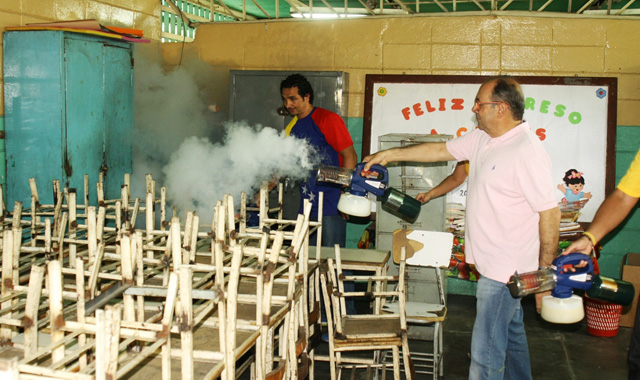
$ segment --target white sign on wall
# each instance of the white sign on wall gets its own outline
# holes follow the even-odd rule
[[[591,222],[597,208],[614,185],[615,165],[615,115],[617,95],[617,78],[516,77],[522,87],[525,98],[525,111],[524,116],[552,159],[554,180],[559,187],[557,194],[559,202],[566,196],[559,188],[570,188],[565,181],[565,173],[573,168],[584,180],[584,197],[590,197],[578,221]],[[488,78],[479,76],[421,76],[367,75],[363,148],[363,155],[377,151],[378,137],[390,133],[431,134],[449,134],[455,137],[463,135],[476,127],[475,115],[471,110],[480,84]]]

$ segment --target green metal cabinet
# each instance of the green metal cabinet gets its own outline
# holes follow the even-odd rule
[[[63,187],[77,188],[79,198],[84,196],[84,174],[89,176],[89,195],[92,204],[96,202],[96,184],[102,172],[107,199],[119,197],[124,173],[130,173],[132,168],[133,91],[133,60],[132,45],[119,40],[65,31],[12,31],[4,33],[3,47],[7,182],[6,197],[8,207],[12,207],[14,201],[21,201],[26,207],[30,202],[29,178],[34,177],[38,186],[40,203],[51,204],[53,200],[51,183],[58,178]]]

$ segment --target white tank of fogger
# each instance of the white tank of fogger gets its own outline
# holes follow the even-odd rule
[[[421,204],[414,198],[396,189],[387,187],[388,183],[388,172],[386,168],[375,163],[368,172],[362,171],[366,163],[358,163],[354,170],[332,166],[320,165],[316,177],[317,181],[335,183],[349,188],[347,192],[343,193],[338,202],[338,210],[344,213],[360,217],[368,217],[371,212],[371,202],[366,195],[370,193],[380,198],[383,209],[407,220],[415,220],[419,214]]]
[[[559,298],[549,295],[542,298],[541,317],[548,322],[560,324],[569,324],[581,321],[585,317],[582,297],[573,294],[568,298]]]
[[[366,217],[370,216],[371,212],[371,201],[365,196],[359,196],[348,193],[344,193],[340,196],[337,207],[339,211],[349,215],[360,217]]]

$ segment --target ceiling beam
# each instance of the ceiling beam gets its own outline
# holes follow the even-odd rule
[[[449,10],[438,0],[433,0],[435,4],[439,6],[444,12],[449,12]]]
[[[619,12],[617,12],[617,14],[621,14],[635,2],[635,0],[631,0],[621,8]]]
[[[268,19],[271,19],[270,15],[267,12],[256,0],[251,0],[262,12]]]
[[[584,6],[579,9],[576,13],[579,14],[581,13],[591,5],[596,0],[589,0]]]
[[[187,13],[188,15],[187,17],[192,20],[197,21],[197,24],[211,21],[211,20],[200,16],[191,14],[192,13]],[[168,6],[162,6],[162,11],[170,13],[179,17],[180,17],[178,13],[176,13],[174,9]],[[184,23],[184,18],[183,21]]]
[[[486,10],[478,0],[473,0],[473,1],[482,11],[486,11]]]
[[[226,4],[223,0],[214,0],[216,1],[227,11],[227,15],[229,15],[235,19],[238,20],[240,19],[238,17],[234,15],[234,13]],[[246,14],[243,14],[243,20],[246,20],[247,18]]]
[[[546,7],[552,3],[553,3],[554,0],[549,0],[536,11],[541,12],[546,8]]]
[[[172,13],[176,14],[177,16],[181,18],[183,22],[191,28],[195,28],[198,24],[191,21],[184,13],[174,2],[173,0],[166,0],[166,1],[170,6],[170,7],[173,11]]]
[[[506,9],[514,0],[509,0],[503,4],[500,8],[501,11]]]
[[[560,12],[577,16],[597,14],[611,16],[635,16],[640,14],[640,0],[606,0],[606,4],[601,0],[588,0],[578,11],[572,11],[573,0],[418,0],[377,0],[379,6],[371,7],[366,0],[357,0],[356,6],[348,6],[346,0],[344,8],[334,6],[336,0],[322,0],[322,8],[313,6],[312,0],[303,1],[297,0],[285,0],[290,7],[290,13],[297,13],[305,18],[309,18],[309,13],[321,9],[329,13],[337,15],[356,13],[372,16],[379,15],[402,14],[421,14],[447,12],[459,13],[464,11],[458,10],[460,4],[468,5],[474,4],[475,9],[484,12],[512,11],[521,12],[521,10],[513,9],[515,5],[522,9],[524,4],[528,4],[530,13],[547,13],[547,9],[554,8],[553,12]],[[251,0],[255,6],[248,6],[248,0],[183,0],[196,6],[210,9],[212,13],[228,16],[238,21],[246,21],[262,19],[280,19],[279,6],[282,0]],[[194,28],[203,23],[213,21],[205,17],[192,14],[182,9],[176,0],[166,0],[166,6],[162,6],[162,10],[173,14],[189,27]],[[438,6],[429,8],[431,12],[420,12],[424,3]],[[566,8],[562,11],[558,11],[557,7]],[[275,17],[271,14],[275,8]],[[250,8],[252,14],[248,14]],[[320,5],[317,0],[315,4]],[[452,9],[447,8],[452,5]],[[415,1],[415,10],[413,6]],[[616,5],[617,9],[612,6]]]
[[[333,13],[337,15],[339,14],[328,2],[327,0],[321,0],[329,10]]]
[[[305,14],[298,8],[302,7],[307,6],[303,3],[298,2],[300,1],[294,0],[285,0],[290,6],[290,7],[294,8],[294,9],[302,18],[306,18]]]
[[[219,5],[215,4],[210,8],[211,12],[212,12],[228,16],[238,20],[242,19],[242,15],[240,11],[231,10],[232,14],[228,14],[228,10]],[[187,14],[187,17],[198,22],[192,23],[196,26],[206,23],[212,22],[212,19],[207,19],[203,17],[187,13],[183,11],[183,13]],[[166,6],[162,6],[162,10],[169,13],[173,14],[179,17],[179,14],[175,12],[173,8]],[[257,18],[248,14],[246,17],[246,21],[250,21],[257,20]]]
[[[360,3],[364,8],[370,15],[375,15],[375,14],[371,8],[362,0],[358,0]]]
[[[406,6],[402,0],[392,0],[392,1],[400,6],[402,10],[406,12],[407,14],[411,14],[414,13],[413,11]]]
[[[166,32],[161,32],[161,37],[174,40],[178,42],[193,42],[194,40],[193,38],[180,35],[172,33]]]

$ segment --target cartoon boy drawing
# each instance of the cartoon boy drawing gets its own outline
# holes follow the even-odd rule
[[[565,174],[563,179],[564,183],[567,187],[561,184],[558,185],[558,189],[565,195],[561,202],[574,202],[579,201],[583,198],[589,199],[593,195],[589,192],[583,192],[585,180],[582,172],[578,172],[577,169],[569,169]]]

